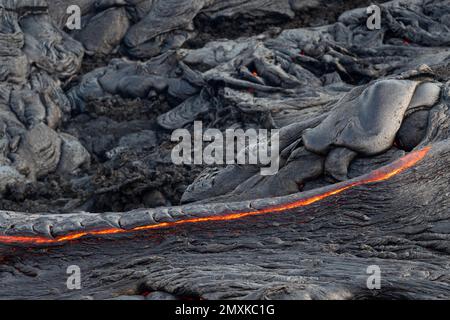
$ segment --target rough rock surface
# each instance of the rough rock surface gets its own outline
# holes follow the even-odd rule
[[[448,162],[450,149],[450,9],[446,0],[399,0],[383,3],[381,30],[367,30],[366,2],[329,1],[203,0],[54,0],[0,0],[0,219],[0,298],[51,298],[156,299],[198,298],[203,299],[287,299],[449,298]],[[276,175],[262,177],[259,166],[243,165],[213,166],[173,166],[171,132],[181,127],[192,131],[195,120],[203,121],[204,128],[280,129],[280,169]],[[82,291],[70,291],[65,287],[66,267],[75,263],[84,273]],[[382,290],[372,292],[366,288],[367,266],[379,265],[383,273]],[[67,6],[77,4],[82,12],[82,30],[67,29]],[[325,8],[329,9],[324,18],[312,18]]]

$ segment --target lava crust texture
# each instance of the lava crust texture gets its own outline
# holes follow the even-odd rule
[[[323,0],[0,0],[0,298],[113,298],[127,291],[142,298],[170,299],[179,297],[269,299],[450,298],[450,215],[449,204],[450,184],[450,6],[448,0],[397,0],[381,3],[380,29],[369,30],[367,23],[369,1]],[[266,177],[257,165],[174,165],[170,155],[175,145],[170,136],[176,128],[193,132],[198,120],[205,129],[279,129],[279,171]],[[88,274],[81,291],[71,292],[62,287],[66,263],[78,265]],[[369,265],[379,265],[383,274],[382,289],[376,292],[366,289],[366,270]],[[80,10],[80,29],[69,28],[68,21],[73,16],[67,9],[75,4]],[[249,155],[255,145],[243,150]]]

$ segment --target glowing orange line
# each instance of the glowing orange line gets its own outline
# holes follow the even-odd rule
[[[232,213],[220,216],[210,216],[199,218],[186,219],[173,222],[167,222],[137,227],[127,230],[116,228],[112,228],[100,230],[94,230],[74,233],[51,239],[51,238],[27,236],[10,236],[0,235],[0,243],[11,244],[56,244],[79,239],[85,236],[94,236],[118,234],[129,233],[140,231],[165,228],[185,224],[220,221],[229,221],[269,213],[282,212],[301,207],[307,206],[334,195],[336,195],[354,187],[387,180],[413,166],[427,155],[431,148],[426,147],[420,150],[412,152],[392,164],[374,171],[363,179],[351,181],[337,185],[335,189],[313,196],[288,203],[256,210],[245,212]]]

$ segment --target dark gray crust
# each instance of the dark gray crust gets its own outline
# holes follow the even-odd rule
[[[44,249],[2,247],[2,259],[0,292],[3,298],[104,298],[142,290],[163,291],[180,296],[191,296],[209,299],[221,298],[274,299],[292,298],[313,299],[350,299],[367,297],[402,298],[449,298],[449,286],[447,255],[449,251],[448,235],[448,197],[433,186],[446,184],[450,146],[446,143],[438,143],[417,165],[386,181],[357,187],[301,209],[279,214],[274,213],[236,221],[186,225],[164,230],[154,230],[140,234],[126,234],[121,236],[85,239]],[[79,265],[84,275],[82,291],[68,291],[65,287],[65,269],[72,264]],[[382,290],[372,291],[366,289],[366,270],[369,265],[379,265],[382,271]],[[120,216],[105,215],[101,220],[119,220],[128,225],[150,222],[148,211]],[[95,220],[94,215],[78,214],[67,220],[88,222]],[[227,205],[218,205],[209,212],[228,210]],[[273,200],[256,201],[252,206],[265,206]],[[15,218],[3,213],[2,225]],[[174,217],[179,210],[175,209],[164,215]],[[38,225],[36,218],[30,220],[29,225]],[[240,203],[236,207],[247,207],[249,203]],[[201,206],[187,211],[206,208]]]
[[[170,107],[150,121],[132,122],[139,130],[120,136],[116,145],[97,146],[112,163],[121,161],[120,155],[135,152],[141,144],[160,146],[162,133],[182,127],[190,127],[195,120],[208,118],[212,125],[280,128],[281,160],[279,174],[261,178],[258,167],[238,165],[206,169],[184,192],[181,206],[169,206],[164,198],[159,202],[164,207],[99,213],[83,211],[84,202],[70,213],[0,211],[0,299],[103,299],[150,294],[149,298],[254,299],[277,299],[450,298],[449,255],[450,224],[449,220],[450,90],[450,9],[444,0],[393,1],[383,4],[383,29],[367,31],[365,8],[344,12],[334,23],[315,27],[281,30],[274,27],[261,34],[232,39],[216,39],[198,48],[186,44],[197,35],[198,21],[294,19],[301,10],[321,7],[326,1],[303,1],[231,0],[224,6],[220,0],[55,0],[0,0],[0,196],[44,179],[53,174],[86,189],[94,187],[77,175],[96,153],[62,128],[77,116],[90,115],[90,107],[100,102],[113,105],[118,101],[162,99]],[[74,2],[81,6],[83,28],[80,32],[64,29],[65,8]],[[82,290],[70,291],[66,287],[68,265],[79,265],[82,272]],[[368,266],[380,266],[382,279],[381,290],[367,290]],[[108,64],[86,71],[83,62],[87,56],[108,57]],[[169,163],[165,154],[149,153],[144,161]],[[393,175],[379,180],[372,178],[387,170]],[[403,168],[404,160],[420,155],[415,162]],[[315,199],[308,204],[289,207],[290,203]],[[114,122],[101,119],[95,123],[115,127]],[[113,185],[95,192],[120,189],[121,185]],[[150,169],[139,163],[133,169]]]

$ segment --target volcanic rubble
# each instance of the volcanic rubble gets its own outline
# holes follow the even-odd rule
[[[272,299],[437,298],[450,298],[450,213],[449,209],[450,119],[450,6],[447,0],[397,0],[381,3],[381,29],[369,30],[366,24],[370,1],[321,0],[0,0],[0,219],[0,298],[108,298],[170,299],[181,298]],[[257,165],[173,165],[171,132],[182,127],[192,131],[197,120],[206,128],[280,129],[280,169],[276,175],[262,176]],[[71,291],[65,287],[66,267],[79,264],[85,275],[82,290]],[[366,268],[378,264],[383,272],[382,290],[372,291],[366,288]],[[68,6],[79,5],[82,15],[80,31],[67,28]]]

